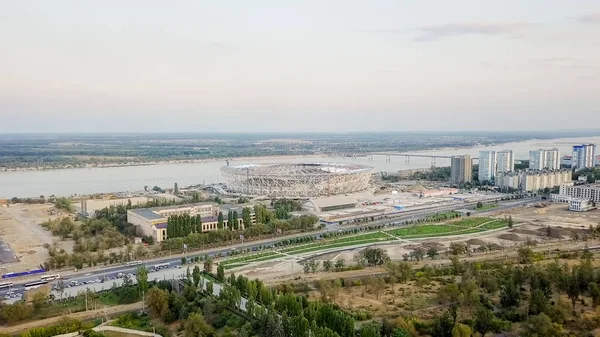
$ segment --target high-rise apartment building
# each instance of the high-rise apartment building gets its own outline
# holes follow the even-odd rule
[[[530,151],[529,160],[529,168],[533,170],[546,170],[544,169],[552,170],[556,170],[560,169],[560,160],[559,153],[558,149],[554,148],[555,149],[544,150],[546,149],[539,149],[534,151]]]
[[[510,172],[514,171],[514,158],[512,150],[505,150],[497,152],[496,157],[497,166],[496,169],[496,173]]]
[[[495,176],[496,168],[496,151],[479,151],[478,178],[480,182],[488,181],[488,182],[493,180]]]
[[[596,162],[595,154],[596,154],[596,144],[584,144],[580,145],[573,146],[572,169],[579,170],[586,168],[595,166]]]
[[[536,170],[543,170],[545,166],[546,162],[546,151],[542,149],[537,149],[539,150],[530,151],[529,156],[529,169]]]
[[[463,183],[472,182],[472,158],[468,155],[461,156],[453,156],[451,160],[451,184],[458,185]]]
[[[554,149],[545,150],[545,156],[546,161],[545,168],[549,170],[559,170],[561,167],[561,159],[559,154],[559,150],[556,148],[552,148]]]

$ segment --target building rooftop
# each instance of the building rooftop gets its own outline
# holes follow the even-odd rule
[[[213,202],[201,202],[197,203],[187,204],[178,205],[164,206],[154,207],[150,209],[159,211],[166,210],[177,209],[184,208],[193,207],[205,205],[217,205],[217,203]]]
[[[211,216],[209,217],[205,217],[201,219],[202,223],[207,223],[214,222],[218,221],[218,217],[216,216]]]
[[[162,222],[164,223],[159,223],[155,225],[157,229],[162,229],[167,228],[167,222]]]
[[[131,209],[132,212],[137,214],[138,215],[147,219],[152,220],[160,219],[164,218],[163,216],[154,212],[150,209],[144,208],[140,208],[142,209]]]
[[[352,196],[338,195],[340,196],[335,196],[319,198],[314,198],[307,201],[304,203],[309,203],[313,205],[316,210],[320,211],[324,208],[332,207],[336,206],[358,204],[358,200],[357,200],[356,196]]]

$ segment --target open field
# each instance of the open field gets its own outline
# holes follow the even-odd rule
[[[47,250],[44,248],[44,244],[52,244],[54,238],[51,233],[43,228],[40,224],[44,221],[62,216],[60,213],[51,215],[48,211],[56,210],[53,205],[47,204],[16,204],[9,207],[0,207],[0,239],[10,246],[10,247],[20,262],[4,263],[11,266],[6,268],[5,272],[22,271],[35,268],[46,260],[48,256]],[[73,241],[63,241],[59,243],[61,247],[68,251],[72,250]]]

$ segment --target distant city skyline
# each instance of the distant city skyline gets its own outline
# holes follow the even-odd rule
[[[100,2],[67,0],[58,2],[8,0],[0,2],[0,102],[0,133],[27,132],[255,132],[452,131],[509,131],[583,129],[600,124],[600,96],[596,93],[600,78],[600,2],[588,0],[574,2],[513,0],[498,2],[473,0],[400,2],[391,0],[357,1],[234,1],[224,2],[190,1],[167,2],[134,0],[125,2],[110,0]]]

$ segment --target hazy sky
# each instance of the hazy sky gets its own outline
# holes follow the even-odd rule
[[[522,130],[596,128],[600,125],[600,0],[488,1],[315,0],[163,1],[62,0],[46,1],[0,0],[0,132],[131,131],[332,131],[473,130]]]

